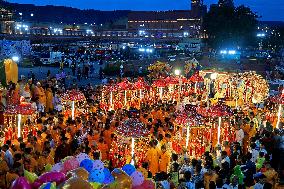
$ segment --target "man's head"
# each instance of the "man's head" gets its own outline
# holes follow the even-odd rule
[[[6,143],[5,145],[3,145],[2,149],[5,153],[9,148],[9,147]]]
[[[226,151],[222,151],[221,154],[222,159],[223,158],[227,157],[227,152]]]
[[[166,151],[167,150],[165,145],[163,145],[161,146],[161,150],[164,154]]]

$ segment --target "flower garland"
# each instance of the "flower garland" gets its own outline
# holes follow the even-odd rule
[[[30,103],[26,103],[26,104],[15,105],[11,105],[7,107],[4,113],[6,115],[15,115],[19,114],[24,115],[31,115],[35,113],[35,111],[32,107]]]
[[[125,137],[138,138],[145,137],[149,135],[150,133],[146,127],[143,123],[138,120],[140,119],[134,118],[130,118],[121,123],[123,124],[121,124],[117,129],[116,132],[117,134]]]
[[[83,93],[81,91],[75,90],[70,90],[65,93],[61,95],[61,99],[64,101],[74,101],[76,102],[81,101],[85,101],[85,97]]]

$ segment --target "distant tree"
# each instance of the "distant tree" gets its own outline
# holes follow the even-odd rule
[[[218,3],[219,6],[223,6],[226,7],[224,6],[229,7],[234,7],[234,3],[233,0],[219,0]]]
[[[227,47],[234,46],[232,47],[241,46],[241,47],[253,44],[255,41],[255,35],[257,24],[257,15],[252,12],[249,8],[242,5],[236,8],[228,6],[211,6],[210,11],[205,15],[203,23],[203,27],[209,37],[208,40],[209,45],[215,48]]]

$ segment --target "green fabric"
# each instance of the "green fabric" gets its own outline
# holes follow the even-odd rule
[[[178,186],[179,182],[179,177],[178,172],[172,172],[171,175],[171,181],[175,184],[173,185]]]
[[[260,157],[258,158],[257,159],[256,168],[258,169],[262,168],[264,161],[265,163],[265,159],[263,156],[262,158]]]

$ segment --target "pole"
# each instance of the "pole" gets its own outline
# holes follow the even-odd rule
[[[208,83],[208,97],[210,95],[211,91],[211,84],[212,80],[211,79]]]
[[[133,137],[131,139],[131,144],[132,142],[131,147],[131,164],[134,165],[134,153],[135,153],[134,149],[135,145],[135,141]]]
[[[21,114],[18,114],[18,125],[17,123],[18,128],[16,129],[18,129],[18,133],[17,134],[18,138],[21,137]]]
[[[76,102],[72,101],[71,111],[72,119],[73,121],[75,118],[75,103]]]
[[[127,101],[127,90],[125,90],[124,93],[124,104],[126,107]]]
[[[142,99],[142,89],[139,90],[140,94],[140,99]]]
[[[187,126],[187,130],[186,141],[186,150],[188,148],[189,140],[190,130],[189,126]]]
[[[222,119],[223,118],[219,117],[218,126],[218,146],[220,144],[220,140],[221,128],[221,123]]]
[[[161,101],[162,100],[163,92],[163,88],[161,87],[159,88],[160,92],[159,90],[160,94],[159,92],[160,96]]]
[[[281,119],[282,105],[282,104],[279,105],[278,114],[277,121],[276,128],[279,129],[279,124]]]
[[[195,82],[194,94],[195,93],[197,92],[197,82]]]
[[[112,110],[112,104],[113,100],[112,97],[113,95],[111,91],[110,96],[110,110]]]
[[[179,77],[179,86],[178,99],[179,104],[181,100],[181,86],[182,84],[181,77]]]

